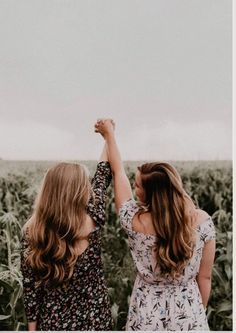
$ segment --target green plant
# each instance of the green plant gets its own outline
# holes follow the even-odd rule
[[[0,183],[0,314],[0,330],[26,330],[26,321],[22,299],[22,279],[20,269],[20,248],[21,228],[29,217],[32,211],[33,202],[43,175],[47,167],[52,165],[52,162],[39,163],[33,162],[21,162],[17,163],[4,161],[0,161],[1,170]],[[207,313],[211,330],[232,330],[232,167],[230,162],[183,163],[174,163],[181,174],[185,188],[199,206],[212,215],[216,228],[216,255],[212,280],[212,290]],[[127,238],[121,227],[115,212],[112,186],[108,189],[107,212],[107,222],[103,231],[103,243],[102,241],[104,266],[112,307],[112,312],[115,324],[114,330],[124,330],[130,297],[135,276],[135,271],[128,245]],[[125,165],[131,182],[134,180],[134,171],[139,162],[130,162]],[[91,162],[85,162],[92,174],[95,168],[95,164]]]
[[[0,278],[0,292],[1,296],[0,313],[0,326],[1,330],[21,330],[25,328],[26,319],[23,311],[22,310],[23,305],[22,298],[23,287],[22,284],[22,278],[20,268],[20,255],[19,251],[20,243],[21,227],[15,216],[11,212],[3,214],[0,218],[0,227],[1,253]]]

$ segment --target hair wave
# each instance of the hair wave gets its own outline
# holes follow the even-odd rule
[[[38,196],[36,199],[34,211],[32,217],[26,227],[30,245],[27,260],[38,278],[38,286],[42,284],[43,282],[51,286],[57,286],[70,279],[78,256],[76,249],[80,236],[80,227],[86,215],[86,209],[91,191],[91,186],[89,181],[88,172],[85,167],[79,164],[67,163],[61,163],[49,169],[44,178],[42,186]]]
[[[160,268],[161,274],[170,276],[175,279],[183,273],[183,269],[193,254],[193,247],[194,241],[192,223],[192,213],[195,208],[193,201],[184,190],[180,176],[175,168],[167,163],[155,162],[153,163],[147,163],[137,168],[140,172],[142,185],[144,192],[144,205],[151,214],[157,236],[156,249],[155,247],[157,264]]]

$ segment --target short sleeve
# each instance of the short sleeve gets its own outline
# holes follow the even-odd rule
[[[94,195],[94,198],[91,198],[88,205],[88,212],[95,222],[99,225],[103,225],[105,222],[105,217],[106,197],[107,193],[106,191],[110,183],[112,178],[112,174],[109,162],[105,161],[103,161],[98,163],[96,171],[91,183]]]
[[[216,233],[214,224],[211,217],[210,217],[202,224],[201,233],[201,238],[205,243],[216,238]]]
[[[23,301],[26,315],[27,319],[28,322],[37,321],[42,301],[42,287],[37,287],[36,285],[36,281],[35,276],[32,270],[32,269],[27,262],[27,256],[29,249],[29,243],[25,235],[23,238],[21,242],[21,269],[23,277]]]
[[[131,199],[129,199],[129,200],[123,203],[120,208],[119,212],[119,216],[121,225],[127,233],[132,231],[132,220],[135,214],[138,212],[139,208],[139,207],[135,200]]]

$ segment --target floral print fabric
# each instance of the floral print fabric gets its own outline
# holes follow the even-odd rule
[[[131,199],[122,205],[119,213],[121,225],[128,235],[130,250],[137,269],[137,275],[131,296],[128,316],[126,330],[143,330],[168,331],[209,330],[206,316],[196,278],[199,270],[203,247],[205,242],[215,238],[215,229],[211,218],[209,217],[195,229],[196,233],[196,243],[194,249],[194,254],[186,266],[182,277],[177,279],[165,278],[161,277],[160,270],[156,265],[154,251],[157,238],[155,235],[146,235],[132,230],[132,220],[134,216],[138,211],[139,207],[135,201]]]
[[[106,190],[111,180],[111,170],[108,162],[98,162],[96,173],[92,181],[92,185],[95,196],[95,202],[91,199],[88,205],[88,212],[98,226],[89,234],[89,245],[83,253],[78,258],[70,282],[57,288],[35,287],[36,279],[32,270],[27,264],[26,259],[30,244],[27,238],[27,234],[23,237],[22,244],[22,256],[21,265],[23,277],[24,295],[24,304],[28,322],[37,320],[37,330],[51,331],[64,330],[68,331],[81,330],[99,330],[103,331],[112,329],[112,320],[107,288],[105,282],[101,257],[101,245],[100,230],[105,221],[105,206]]]

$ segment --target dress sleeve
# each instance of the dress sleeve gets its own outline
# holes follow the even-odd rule
[[[98,163],[96,171],[91,183],[92,183],[92,187],[94,195],[94,198],[90,200],[90,201],[88,205],[88,212],[94,220],[99,225],[104,225],[105,221],[105,211],[106,205],[105,207],[106,201],[107,191],[106,191],[110,183],[112,178],[112,174],[109,162],[108,162],[103,161]]]
[[[202,238],[205,243],[216,238],[216,236],[215,227],[211,217],[210,216],[204,224],[203,223],[202,234]]]
[[[119,216],[121,225],[127,233],[133,232],[132,231],[132,220],[135,214],[139,209],[139,207],[134,199],[130,199],[129,200],[123,203],[120,208],[119,212]]]
[[[27,319],[28,322],[37,321],[40,306],[42,303],[42,287],[37,287],[36,284],[35,276],[33,272],[26,259],[28,254],[29,248],[29,243],[25,235],[23,238],[21,242],[21,269],[23,277],[23,299],[25,311]]]

